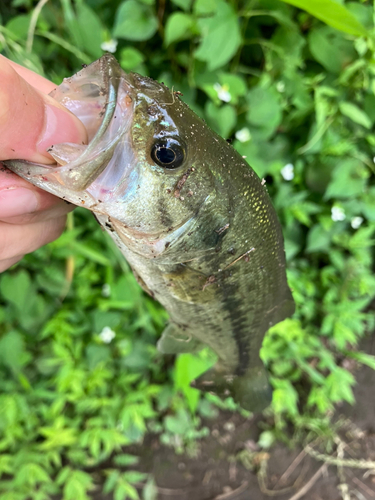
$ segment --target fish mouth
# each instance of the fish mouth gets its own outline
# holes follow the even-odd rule
[[[66,194],[65,198],[77,204],[75,194],[81,193],[81,199],[87,199],[87,194],[93,202],[102,193],[104,198],[118,193],[118,184],[122,184],[122,191],[134,157],[130,142],[130,130],[133,117],[134,101],[134,91],[129,76],[125,74],[114,57],[108,53],[98,60],[82,69],[79,73],[63,80],[62,84],[49,94],[79,118],[85,126],[88,134],[88,145],[66,143],[53,145],[48,151],[55,160],[57,164],[45,165],[18,160],[5,162],[9,168],[32,183],[61,197]],[[121,173],[118,162],[122,163]],[[126,155],[128,161],[123,161]],[[98,189],[100,183],[100,194]]]

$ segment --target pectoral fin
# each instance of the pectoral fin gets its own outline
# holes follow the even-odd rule
[[[203,347],[202,343],[195,339],[186,332],[185,332],[179,327],[176,324],[170,323],[165,329],[160,339],[157,344],[158,350],[164,354],[171,354],[188,353],[195,352],[199,350]]]
[[[262,366],[257,366],[247,370],[245,374],[240,376],[220,372],[220,368],[215,367],[209,370],[202,375],[191,384],[193,387],[206,392],[212,392],[222,397],[227,397],[232,396],[235,402],[245,409],[255,413],[263,411],[272,402],[272,390],[270,386],[265,368]]]

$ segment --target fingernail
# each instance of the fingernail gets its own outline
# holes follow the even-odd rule
[[[66,142],[81,143],[82,139],[83,127],[75,116],[68,111],[52,105],[48,103],[45,103],[45,127],[41,139],[37,145],[37,151],[43,155],[50,156],[45,152],[54,144],[64,143]]]
[[[38,199],[36,195],[32,190],[25,188],[15,188],[9,187],[0,191],[0,219],[16,216],[36,211],[38,204]]]

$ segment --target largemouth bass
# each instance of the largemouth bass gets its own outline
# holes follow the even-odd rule
[[[141,286],[167,309],[171,319],[157,345],[162,353],[192,352],[207,344],[218,356],[218,363],[195,382],[195,386],[222,395],[230,395],[246,409],[259,412],[270,403],[272,395],[265,368],[258,357],[265,331],[294,312],[294,303],[286,280],[284,247],[280,224],[265,187],[255,173],[235,150],[213,131],[182,102],[176,92],[149,78],[133,73],[125,74],[113,56],[105,55],[70,78],[65,79],[50,95],[73,112],[87,126],[89,145],[65,144],[54,145],[49,151],[56,161],[55,165],[35,164],[23,161],[7,161],[6,166],[33,184],[61,198],[92,211],[101,225],[110,235],[123,253]]]

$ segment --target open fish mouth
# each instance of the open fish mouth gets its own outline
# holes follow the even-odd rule
[[[130,137],[130,132],[133,116],[134,101],[132,84],[113,56],[107,54],[72,77],[64,79],[61,85],[50,93],[53,98],[62,104],[80,119],[86,127],[88,138],[88,145],[67,143],[53,145],[48,151],[55,160],[57,164],[49,165],[38,164],[19,160],[6,162],[13,171],[35,184],[57,195],[77,204],[98,201],[109,201],[124,194],[128,178],[135,159]],[[91,203],[87,203],[87,209]]]

